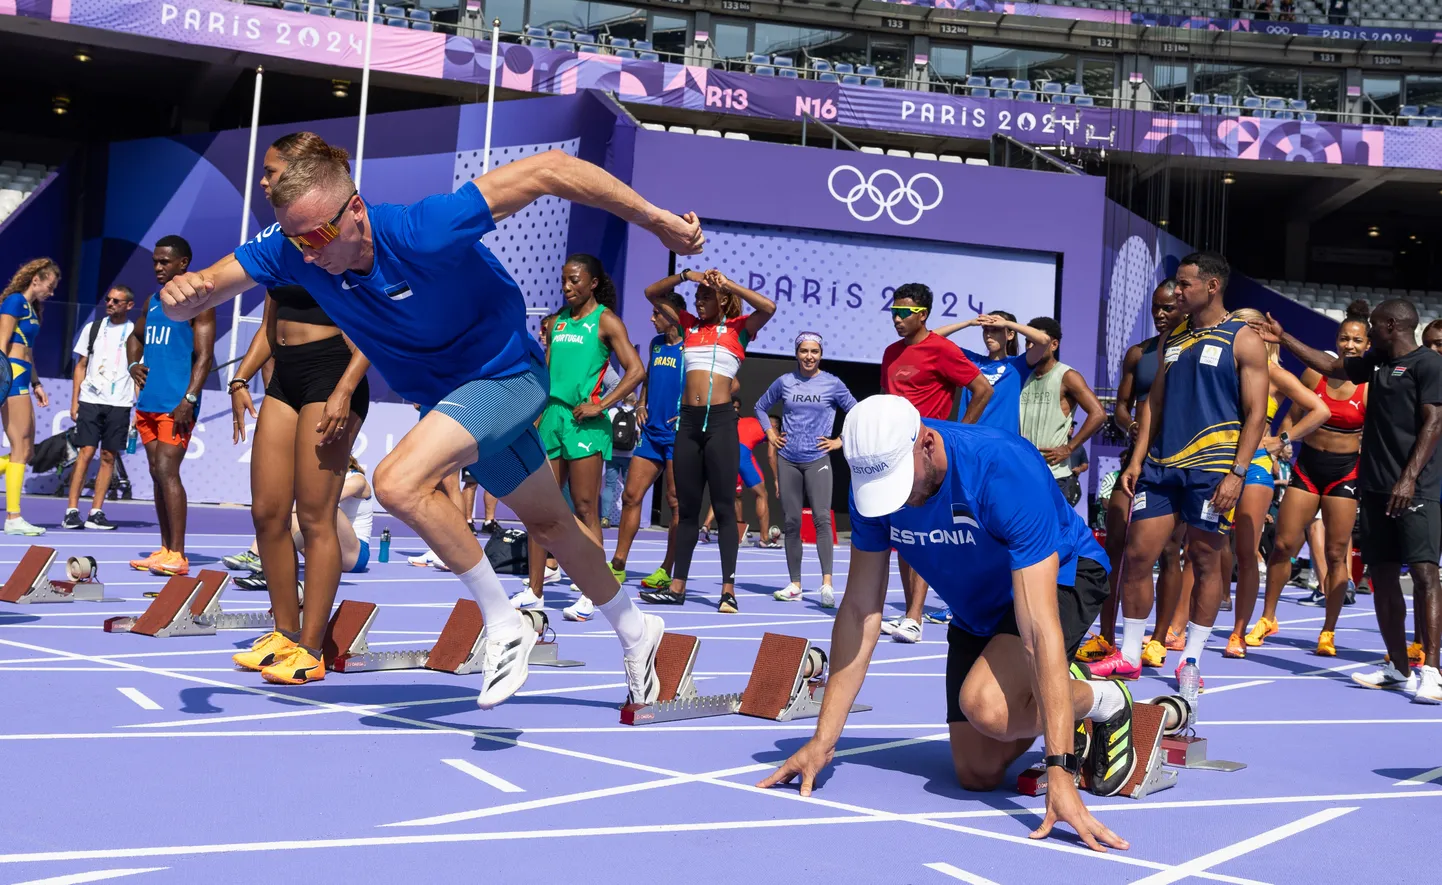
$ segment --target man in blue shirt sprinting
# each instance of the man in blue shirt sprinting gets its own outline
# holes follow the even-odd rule
[[[1048,772],[1047,815],[1034,837],[1044,837],[1058,820],[1068,823],[1091,848],[1129,846],[1094,818],[1080,801],[1074,776],[1087,764],[1093,793],[1109,797],[1124,788],[1138,761],[1131,734],[1132,700],[1121,681],[1093,682],[1068,677],[1068,660],[1087,632],[1107,594],[1108,559],[1079,516],[1066,503],[1039,451],[1013,432],[926,418],[902,397],[882,395],[863,400],[848,413],[842,432],[843,449],[851,471],[852,551],[846,589],[832,633],[831,655],[833,666],[814,737],[759,786],[766,787],[801,776],[803,797],[827,764],[861,684],[879,635],[893,547],[951,608],[946,683],[950,739],[958,781],[967,790],[991,790],[1000,785],[1009,766],[1043,735]],[[1089,737],[1081,719],[1094,723]]]
[[[505,218],[546,194],[606,210],[655,233],[667,249],[687,255],[699,252],[705,240],[698,221],[657,208],[601,168],[555,150],[508,164],[447,193],[406,205],[368,203],[359,195],[344,163],[320,155],[292,162],[270,191],[278,222],[206,270],[176,277],[160,293],[168,313],[180,320],[212,307],[255,285],[302,284],[400,395],[421,405],[423,417],[374,471],[374,489],[387,510],[413,528],[474,595],[484,618],[481,707],[489,710],[522,686],[536,633],[512,606],[459,509],[436,485],[463,468],[511,508],[545,549],[552,552],[615,628],[622,645],[631,702],[650,703],[659,693],[654,660],[664,626],[659,617],[642,614],[612,576],[599,544],[578,526],[557,488],[533,423],[547,399],[549,380],[542,352],[526,332],[524,299],[515,281],[480,239]]]

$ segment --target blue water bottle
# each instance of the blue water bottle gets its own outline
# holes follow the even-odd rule
[[[389,557],[391,537],[389,528],[383,530],[380,541],[378,562],[382,563],[388,563]]]
[[[128,432],[126,447],[126,454],[135,454],[137,450],[138,436],[138,431],[136,425],[132,423]]]

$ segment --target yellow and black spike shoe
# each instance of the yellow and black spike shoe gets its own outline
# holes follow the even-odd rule
[[[302,646],[295,645],[273,663],[260,672],[265,681],[278,684],[297,685],[324,679],[325,670],[323,660],[314,656]]]
[[[240,668],[251,671],[260,671],[286,656],[296,644],[281,633],[273,631],[254,640],[250,649],[233,655],[233,661]]]
[[[1091,748],[1089,763],[1090,789],[1095,795],[1107,797],[1117,795],[1130,780],[1138,761],[1133,732],[1133,715],[1134,701],[1125,684],[1119,679],[1111,679],[1123,691],[1124,707],[1106,721],[1093,721]]]

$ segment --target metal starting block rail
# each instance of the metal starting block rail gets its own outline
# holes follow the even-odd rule
[[[57,552],[51,548],[32,545],[23,556],[13,572],[0,589],[0,602],[18,604],[90,602],[106,602],[103,584],[95,580],[95,563],[91,557],[71,557],[66,566],[72,580],[53,581],[47,576]]]
[[[764,634],[746,687],[742,692],[702,696],[696,691],[693,673],[700,641],[696,636],[667,633],[663,637],[655,660],[660,689],[657,702],[650,704],[627,704],[621,708],[621,723],[629,725],[643,725],[740,713],[776,721],[813,718],[819,714],[825,691],[826,654],[802,638],[770,633]],[[850,712],[869,711],[871,706],[855,704]]]
[[[223,629],[273,629],[274,616],[268,611],[226,612],[221,610],[221,598],[230,581],[230,576],[224,572],[206,569],[194,577],[176,576],[170,577],[159,594],[139,617],[122,617],[107,619],[103,625],[104,632],[137,634],[159,637],[190,636],[210,636]]]
[[[428,649],[381,651],[369,649],[367,635],[379,610],[376,604],[351,600],[343,601],[328,624],[323,646],[327,668],[336,672],[355,672],[371,670],[426,669],[466,676],[481,668],[483,619],[478,605],[472,599],[460,599],[456,603],[435,645]],[[524,610],[520,613],[529,619],[540,637],[528,658],[531,666],[567,668],[584,666],[584,662],[560,658],[554,631],[550,629],[546,612],[537,610]]]

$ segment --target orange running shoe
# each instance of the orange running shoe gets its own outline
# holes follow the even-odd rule
[[[1244,645],[1242,636],[1236,633],[1232,633],[1229,637],[1228,643],[1223,655],[1224,657],[1238,659],[1244,659],[1246,656],[1246,646]]]
[[[166,557],[153,561],[149,568],[151,574],[159,576],[185,576],[189,573],[188,559],[181,553],[173,551],[167,551]]]
[[[1260,647],[1265,639],[1279,632],[1279,627],[1276,620],[1262,616],[1245,637],[1246,646]]]
[[[1097,634],[1093,634],[1079,647],[1075,655],[1075,660],[1085,663],[1090,663],[1099,661],[1115,650],[1113,645]]]
[[[1169,626],[1167,629],[1164,645],[1167,650],[1181,651],[1185,650],[1186,644],[1184,633],[1179,633],[1175,631]]]
[[[323,660],[312,656],[303,646],[294,645],[273,663],[261,670],[262,677],[268,682],[279,684],[298,685],[323,680],[325,671]]]
[[[143,558],[130,561],[130,567],[135,570],[140,571],[147,571],[158,562],[170,555],[170,551],[162,547],[154,552]]]
[[[288,655],[290,650],[297,645],[281,633],[273,631],[265,634],[255,640],[250,649],[233,655],[233,661],[240,668],[252,671],[260,671]]]
[[[1335,637],[1333,631],[1322,631],[1319,636],[1316,649],[1314,653],[1319,656],[1336,657]]]
[[[1144,645],[1142,656],[1142,664],[1148,667],[1161,668],[1166,664],[1167,650],[1162,643],[1153,640]]]
[[[1425,663],[1425,652],[1421,643],[1415,642],[1408,645],[1408,658],[1409,664],[1413,667],[1422,667]]]

